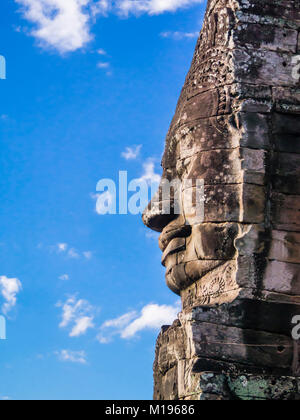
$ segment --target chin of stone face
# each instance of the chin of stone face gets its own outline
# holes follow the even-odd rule
[[[166,281],[171,290],[181,296],[182,311],[173,326],[163,328],[157,342],[154,370],[155,386],[154,399],[239,400],[300,400],[300,344],[293,331],[293,320],[300,316],[300,4],[297,0],[209,0],[203,26],[192,63],[167,138],[163,162],[164,180],[179,180],[181,212],[163,212],[166,204],[158,194],[144,214],[144,223],[161,234],[159,244],[163,253],[162,263],[166,268]],[[202,180],[203,210],[200,221],[192,206],[187,205],[187,194],[197,188],[196,180]],[[174,195],[170,207],[174,210]]]

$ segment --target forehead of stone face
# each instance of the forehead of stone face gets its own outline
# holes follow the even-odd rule
[[[233,83],[232,64],[232,54],[224,50],[224,46],[228,40],[224,35],[234,23],[228,9],[227,0],[221,0],[217,3],[213,0],[208,0],[207,11],[202,30],[197,43],[192,63],[179,99],[174,117],[170,126],[167,136],[162,165],[165,170],[173,170],[173,177],[177,168],[179,175],[183,163],[189,165],[187,158],[191,158],[201,151],[229,146],[226,142],[228,137],[228,120],[225,116],[230,113],[230,94],[227,87]]]

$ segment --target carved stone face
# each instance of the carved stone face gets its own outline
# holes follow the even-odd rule
[[[280,272],[282,264],[289,264],[287,269],[289,273],[295,272],[291,264],[299,264],[299,254],[295,254],[294,246],[299,230],[299,218],[296,214],[297,204],[286,195],[293,188],[294,194],[299,195],[299,184],[290,181],[299,177],[298,157],[292,155],[286,132],[296,134],[297,116],[278,114],[273,109],[289,109],[281,104],[283,98],[281,88],[273,96],[268,86],[286,78],[293,86],[297,82],[291,80],[292,69],[287,66],[271,65],[276,74],[269,70],[273,57],[273,49],[265,55],[264,62],[255,56],[261,52],[254,51],[252,55],[247,55],[248,44],[242,34],[249,34],[248,29],[238,27],[226,0],[209,0],[206,15],[191,67],[181,94],[176,111],[167,136],[163,163],[163,179],[184,181],[200,179],[204,181],[204,215],[201,224],[191,210],[183,205],[180,214],[164,214],[167,203],[154,197],[143,217],[144,223],[149,227],[161,233],[159,243],[162,250],[168,286],[182,297],[183,306],[218,304],[232,301],[242,294],[252,297],[264,290],[282,291],[274,281],[274,265]],[[241,2],[240,6],[247,14],[250,3]],[[268,44],[262,41],[263,49]],[[181,202],[187,203],[184,195]]]
[[[227,391],[218,389],[220,384],[232,382],[232,365],[235,372],[234,376],[251,372],[251,377],[261,379],[260,366],[266,383],[265,392],[273,380],[274,369],[286,377],[298,375],[299,358],[296,341],[289,338],[293,314],[299,314],[300,276],[300,163],[299,78],[292,75],[291,63],[296,61],[299,53],[299,34],[297,30],[287,30],[292,22],[299,22],[300,8],[294,0],[208,0],[205,18],[190,71],[187,77],[167,139],[163,161],[164,177],[169,180],[203,179],[205,202],[203,220],[194,219],[191,207],[182,205],[180,214],[163,214],[168,203],[156,196],[143,216],[146,225],[162,234],[159,239],[169,287],[181,296],[183,309],[173,326],[162,330],[158,340],[154,372],[155,380],[155,398],[162,399],[204,398],[197,395],[208,385],[208,400],[213,382],[215,388],[213,399],[222,399]],[[223,374],[212,374],[206,384],[200,380],[213,371]],[[278,341],[284,337],[285,344],[279,346]],[[181,201],[186,205],[186,196]]]
[[[191,157],[183,158],[180,146],[185,139],[183,134],[176,146],[176,152],[170,153],[170,142],[167,141],[166,152],[163,162],[164,168],[163,180],[173,181],[179,179],[180,181],[191,180],[195,186],[197,180],[207,181],[208,177],[212,178],[216,176],[221,182],[215,185],[205,186],[204,221],[200,223],[194,212],[185,206],[185,195],[183,194],[183,204],[181,214],[162,214],[166,206],[166,202],[155,197],[156,203],[150,203],[144,214],[144,223],[153,230],[160,232],[159,245],[163,253],[162,263],[166,268],[166,277],[168,285],[175,293],[179,294],[193,284],[204,278],[215,270],[235,261],[237,254],[235,243],[242,232],[239,223],[235,222],[228,223],[227,217],[231,212],[235,212],[237,216],[240,205],[236,191],[227,191],[226,186],[222,184],[221,176],[215,175],[226,172],[227,167],[232,168],[232,155],[218,150],[213,150],[195,154]],[[208,284],[204,284],[203,297],[203,303],[209,302],[208,296],[221,294],[226,285],[219,282],[215,279],[208,279]],[[174,200],[170,197],[171,210],[174,206]],[[196,145],[190,142],[189,147],[193,150]],[[229,272],[233,271],[228,266]],[[181,128],[181,132],[187,131]]]
[[[215,40],[203,35],[210,27],[215,25],[214,17],[207,13],[204,28],[197,45],[193,62],[179,101],[176,112],[167,136],[163,163],[163,180],[173,181],[177,179],[181,181],[191,180],[194,192],[197,180],[204,181],[204,214],[200,223],[193,209],[186,205],[185,190],[182,196],[182,206],[180,214],[163,214],[167,203],[155,196],[143,216],[144,223],[152,229],[161,233],[159,244],[163,253],[162,262],[166,269],[167,284],[175,293],[183,295],[193,294],[193,301],[197,300],[200,304],[218,303],[231,298],[225,294],[238,294],[239,287],[236,282],[237,262],[238,253],[237,245],[247,230],[247,223],[256,223],[259,217],[263,223],[264,196],[250,184],[245,189],[244,182],[249,173],[243,167],[250,167],[249,177],[255,173],[257,183],[263,182],[264,174],[264,154],[253,150],[240,148],[240,116],[230,114],[232,97],[238,96],[233,92],[236,87],[230,84],[232,75],[226,66],[216,66],[215,56],[207,57],[210,43],[214,44]],[[219,24],[223,31],[223,20],[219,19]],[[223,85],[226,78],[230,87]],[[263,121],[260,125],[262,131],[264,127]],[[206,64],[209,57],[211,65]],[[243,165],[246,160],[250,165]],[[170,208],[174,208],[173,201]],[[219,42],[223,42],[221,36]]]
[[[185,195],[182,199],[183,203],[181,214],[162,214],[166,203],[162,202],[150,203],[144,214],[144,223],[153,230],[161,232],[159,244],[163,253],[162,262],[166,269],[167,284],[175,293],[180,294],[197,282],[198,303],[205,304],[223,299],[227,291],[237,293],[238,287],[235,281],[236,263],[238,253],[239,239],[245,235],[247,228],[239,222],[244,222],[244,210],[247,206],[247,218],[257,217],[257,200],[253,197],[245,202],[245,192],[241,184],[243,180],[242,159],[240,149],[229,149],[224,147],[229,138],[229,120],[223,116],[204,119],[200,121],[189,123],[184,122],[174,123],[178,117],[175,116],[168,135],[165,154],[163,160],[163,178],[172,181],[178,178],[181,182],[192,179],[192,185],[196,185],[196,180],[204,180],[204,214],[201,223],[189,208],[185,208]],[[198,116],[212,112],[217,105],[214,100],[215,96],[213,92],[204,112],[201,106],[198,112]],[[184,109],[188,104],[184,105],[179,101],[178,110],[183,109],[180,115],[185,115]]]

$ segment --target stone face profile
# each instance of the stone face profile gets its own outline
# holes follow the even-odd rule
[[[167,136],[163,164],[163,179],[184,181],[191,180],[191,190],[195,189],[195,179],[204,180],[204,215],[201,223],[186,213],[184,203],[180,214],[164,214],[164,203],[156,196],[142,218],[147,226],[161,233],[159,244],[162,251],[168,286],[182,298],[182,311],[172,327],[163,327],[157,342],[154,370],[155,387],[154,399],[167,399],[235,400],[242,399],[300,399],[300,344],[292,335],[293,320],[300,312],[300,0],[208,0],[207,10],[190,71],[187,77]]]

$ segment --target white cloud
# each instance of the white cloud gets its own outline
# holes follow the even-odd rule
[[[94,317],[90,317],[86,316],[78,319],[75,322],[75,324],[70,333],[70,337],[78,337],[85,334],[87,330],[94,327],[94,325],[93,321]]]
[[[111,0],[98,0],[97,2],[92,4],[91,9],[92,15],[94,16],[98,15],[107,16],[109,11],[111,11],[113,5],[113,1]]]
[[[128,325],[121,333],[121,337],[126,339],[134,337],[137,333],[143,330],[148,329],[159,329],[162,325],[167,324],[172,324],[177,317],[177,315],[180,309],[178,305],[172,306],[165,305],[149,304],[142,309],[140,316]]]
[[[86,46],[93,38],[91,31],[91,27],[97,16],[107,16],[111,13],[127,16],[131,14],[137,15],[142,14],[156,15],[168,12],[174,12],[179,9],[189,7],[202,2],[204,0],[15,0],[16,3],[20,5],[22,14],[25,19],[34,25],[34,29],[29,33],[39,41],[40,46],[54,49],[61,53],[73,52]]]
[[[170,38],[175,40],[192,39],[197,39],[199,36],[199,32],[180,32],[177,31],[173,32],[165,32],[161,33],[161,37],[166,38]]]
[[[21,291],[22,287],[22,285],[20,281],[16,278],[8,278],[5,276],[0,276],[0,293],[5,301],[5,302],[2,306],[2,311],[5,315],[6,314],[11,311],[16,304],[17,302],[17,294]]]
[[[100,344],[109,344],[112,340],[112,338],[111,337],[107,337],[103,335],[101,334],[103,333],[100,333],[97,335],[97,339]]]
[[[91,0],[14,0],[22,6],[23,17],[37,26],[31,31],[31,35],[38,39],[41,45],[54,48],[61,53],[71,52],[84,47],[92,38],[90,31],[90,13],[84,8],[91,4]]]
[[[70,323],[75,317],[77,312],[84,302],[80,301],[76,301],[74,297],[70,298],[69,298],[65,304],[58,303],[57,306],[63,308],[62,320],[58,327],[62,328],[67,327]]]
[[[160,234],[160,233],[152,231],[146,231],[146,238],[149,239],[158,241]]]
[[[80,256],[78,252],[73,248],[71,248],[68,252],[68,256],[71,258],[76,259],[80,258]]]
[[[74,351],[66,350],[62,350],[54,353],[58,356],[58,357],[60,361],[65,362],[77,363],[82,364],[86,364],[87,362],[87,356],[85,352],[83,351]]]
[[[98,68],[101,69],[108,69],[110,67],[110,63],[106,62],[99,62],[97,65]]]
[[[59,302],[56,307],[62,307],[62,319],[59,325],[60,328],[71,328],[69,335],[71,337],[76,337],[86,334],[87,330],[94,327],[93,321],[94,317],[92,313],[93,312],[93,308],[88,301],[82,299],[78,299],[74,296],[72,296],[64,303]]]
[[[98,49],[97,52],[97,54],[104,56],[107,55],[106,51],[103,49]]]
[[[102,344],[107,344],[111,342],[114,335],[118,335],[122,329],[123,329],[134,319],[138,316],[138,315],[136,311],[132,311],[117,318],[112,320],[109,320],[103,323],[101,327],[101,330],[97,336],[97,340]],[[108,329],[112,330],[108,333],[108,334],[104,331]]]
[[[92,252],[90,251],[80,252],[74,248],[70,248],[68,244],[66,243],[60,243],[56,246],[59,253],[63,253],[68,257],[72,259],[78,259],[82,257],[86,258],[87,259],[91,259],[92,255]]]
[[[145,306],[140,312],[132,311],[117,318],[105,322],[101,327],[100,332],[97,337],[98,341],[103,344],[109,343],[115,335],[119,335],[123,339],[130,339],[136,336],[140,332],[144,330],[159,330],[164,325],[170,325],[177,317],[178,312],[180,312],[180,302],[176,302],[173,306],[167,305],[150,304]]]
[[[58,245],[57,243],[58,251],[61,252],[65,252],[67,250],[68,246],[66,243],[59,243]]]
[[[142,148],[142,145],[139,145],[135,147],[126,147],[125,153],[124,151],[121,156],[127,160],[136,160],[139,155]]]
[[[59,278],[59,280],[66,281],[68,281],[70,278],[68,274],[63,274],[65,275],[61,275]]]
[[[131,13],[135,14],[139,14],[146,13],[150,15],[156,15],[161,14],[167,12],[174,12],[179,9],[189,7],[193,5],[202,3],[204,0],[119,0],[115,3],[121,14],[127,15]]]
[[[151,160],[149,160],[149,161],[143,164],[144,173],[140,179],[140,180],[145,181],[150,185],[153,184],[157,183],[158,184],[160,183],[161,177],[160,175],[155,173],[155,165],[153,161]]]
[[[132,312],[127,313],[115,319],[109,320],[105,322],[102,326],[102,328],[114,328],[121,329],[128,325],[132,320],[138,316],[138,315],[136,311],[132,311]]]
[[[112,71],[110,70],[111,66],[112,65],[108,62],[98,62],[97,65],[98,68],[102,70],[106,70],[106,76],[110,77],[111,75],[112,77]]]
[[[93,255],[91,251],[85,251],[87,252],[83,252],[83,256],[87,259],[90,260],[91,259]]]

